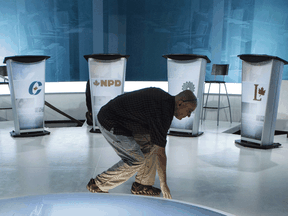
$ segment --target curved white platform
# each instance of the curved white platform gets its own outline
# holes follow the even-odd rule
[[[186,216],[190,215],[197,216],[218,216],[231,215],[222,212],[201,206],[198,206],[183,202],[159,198],[132,195],[108,194],[76,193],[70,194],[54,194],[38,196],[32,196],[0,200],[0,215],[11,216],[29,215],[32,216],[59,216],[70,215],[68,216],[78,215],[117,216],[115,215],[124,216],[130,215],[136,216],[140,215],[159,216],[167,216],[165,215],[174,216]]]

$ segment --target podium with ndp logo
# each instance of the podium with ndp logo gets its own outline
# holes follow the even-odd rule
[[[240,59],[243,60],[242,65],[242,94],[241,117],[241,140],[235,140],[236,144],[247,147],[265,149],[277,148],[282,145],[278,143],[273,143],[274,139],[275,127],[277,115],[281,83],[282,79],[283,67],[288,62],[276,56],[244,54],[246,55],[239,55]]]
[[[97,126],[97,115],[102,106],[109,102],[113,98],[124,93],[124,85],[126,73],[126,65],[129,55],[111,54],[94,54],[90,55],[85,55],[84,58],[88,61],[89,75],[90,84],[91,100],[92,107],[93,127],[90,132],[95,133],[101,132]]]
[[[48,56],[13,56],[4,58],[4,63],[6,63],[8,76],[9,80],[9,85],[13,114],[15,131],[10,132],[11,136],[16,137],[27,137],[47,135],[51,133],[45,130],[44,129],[44,124],[45,80],[45,69],[46,59],[51,58]]]
[[[211,62],[207,56],[191,54],[171,54],[162,56],[167,59],[168,79],[168,92],[172,95],[176,95],[182,91],[187,90],[191,90],[198,99],[198,104],[196,110],[192,113],[190,117],[186,117],[180,121],[174,117],[173,118],[168,134],[170,135],[179,136],[195,137],[199,136],[203,134],[203,132],[199,131],[200,116],[202,105],[203,95],[204,89],[204,85],[206,70],[206,64]]]

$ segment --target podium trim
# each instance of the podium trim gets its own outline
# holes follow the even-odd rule
[[[50,56],[39,56],[31,55],[27,55],[25,56],[13,56],[5,57],[4,62],[2,63],[6,63],[6,61],[11,59],[12,60],[17,62],[26,63],[32,63],[42,61],[50,58]]]
[[[268,149],[277,148],[281,146],[281,144],[279,143],[273,143],[269,145],[261,145],[257,143],[245,141],[240,139],[239,140],[235,140],[235,143],[244,147],[254,148],[259,149],[266,149],[266,150]]]
[[[193,134],[189,132],[172,131],[171,131],[167,133],[169,134],[168,135],[174,136],[187,137],[196,137],[200,136],[204,134],[204,132],[200,132],[200,130],[197,134]]]
[[[170,54],[166,55],[161,56],[167,59],[169,58],[173,60],[178,60],[182,61],[189,60],[193,60],[199,58],[201,58],[206,59],[207,63],[211,63],[210,59],[206,56],[204,55],[188,54]]]
[[[84,58],[88,61],[89,58],[91,58],[99,60],[114,60],[124,58],[128,59],[131,56],[129,55],[113,54],[92,54],[90,55],[84,55]]]
[[[274,59],[281,61],[285,64],[284,65],[288,64],[288,62],[276,56],[265,55],[253,54],[243,54],[236,56],[239,57],[241,60],[252,63],[257,63],[266,61]]]
[[[93,128],[88,132],[93,133],[101,133],[100,129],[97,129],[93,130]]]
[[[10,134],[11,136],[16,138],[21,137],[34,137],[39,136],[50,135],[50,132],[45,130],[41,131],[33,132],[29,132],[17,134],[16,133],[14,130],[10,132]]]

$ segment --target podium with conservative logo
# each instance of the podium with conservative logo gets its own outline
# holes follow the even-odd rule
[[[201,112],[203,96],[204,89],[204,85],[206,70],[206,64],[211,62],[207,56],[191,54],[171,54],[162,56],[167,59],[168,77],[168,92],[172,95],[176,95],[182,91],[186,90],[190,90],[194,93],[198,100],[198,104],[196,110],[192,113],[190,117],[186,117],[182,120],[178,120],[174,116],[168,133],[170,135],[181,136],[196,137],[201,135],[204,133],[199,131],[200,116]]]
[[[97,115],[102,106],[109,102],[113,98],[124,93],[124,85],[126,73],[126,65],[129,55],[111,54],[94,54],[90,55],[85,55],[84,58],[88,61],[89,73],[90,86],[92,109],[93,123],[93,127],[89,132],[96,133],[101,132],[97,126]]]
[[[241,117],[241,139],[234,142],[237,144],[247,147],[263,149],[268,149],[280,147],[282,145],[278,143],[273,143],[274,139],[275,127],[276,122],[282,76],[283,70],[283,66],[288,63],[288,62],[276,56],[243,54],[245,55],[237,55],[242,61],[242,94]]]
[[[4,58],[4,63],[6,63],[9,81],[9,84],[15,129],[14,131],[10,132],[11,136],[16,137],[26,137],[47,135],[51,133],[45,130],[44,129],[44,122],[45,82],[45,67],[46,59],[51,58],[48,56],[13,56]]]

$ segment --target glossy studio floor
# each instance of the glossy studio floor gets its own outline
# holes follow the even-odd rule
[[[273,141],[283,144],[279,149],[265,150],[253,149],[236,146],[234,141],[241,136],[222,132],[238,127],[239,123],[220,122],[218,128],[216,122],[205,120],[200,129],[204,134],[196,138],[169,136],[166,151],[168,162],[167,166],[168,178],[168,184],[170,188],[173,200],[180,201],[210,208],[238,216],[280,216],[288,215],[288,188],[287,184],[288,174],[288,139],[286,135],[276,135]],[[13,121],[1,121],[0,126],[0,200],[18,197],[53,194],[64,194],[68,197],[77,194],[81,195],[88,194],[96,197],[100,194],[92,194],[85,188],[90,178],[112,166],[119,158],[101,134],[89,133],[90,128],[86,123],[81,127],[46,128],[52,133],[48,136],[25,138],[12,138],[9,133],[14,129]],[[131,194],[130,189],[135,177],[132,177],[125,183],[114,189],[109,191],[109,194],[136,196]],[[0,215],[11,215],[3,213],[5,209],[2,204],[0,211]],[[39,210],[29,215],[40,215]],[[155,185],[159,187],[159,182],[157,178]]]

